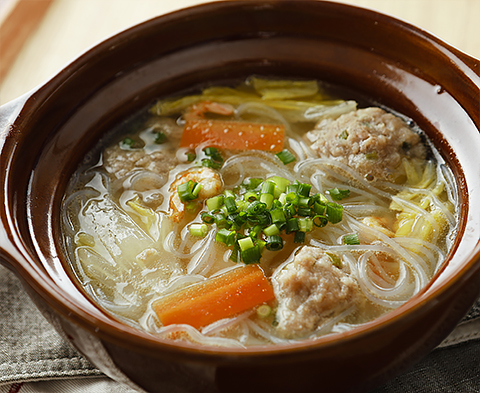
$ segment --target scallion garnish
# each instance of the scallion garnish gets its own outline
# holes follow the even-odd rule
[[[300,231],[296,231],[294,237],[294,243],[304,243],[305,241],[305,232]]]
[[[189,229],[192,236],[200,237],[204,237],[208,232],[208,226],[205,224],[200,224],[194,223],[196,224],[192,224]]]
[[[283,248],[284,241],[282,235],[294,233],[294,243],[305,243],[306,234],[329,223],[337,223],[342,220],[343,208],[339,203],[329,202],[324,195],[319,193],[311,195],[311,185],[297,182],[293,183],[281,177],[272,177],[265,180],[251,178],[247,179],[240,185],[231,190],[226,190],[221,194],[206,200],[207,211],[200,215],[204,225],[216,225],[216,231],[215,240],[233,248],[229,259],[236,262],[253,263],[259,262],[264,248],[271,251],[277,251]],[[181,186],[194,195],[195,184],[191,182]],[[336,194],[332,190],[329,195]]]
[[[201,215],[201,217],[202,221],[206,224],[211,224],[215,223],[215,216],[207,212],[203,212]]]
[[[266,248],[271,251],[278,251],[282,249],[283,247],[283,240],[280,236],[276,235],[272,235],[267,237]]]
[[[132,149],[137,147],[138,145],[138,143],[133,139],[129,137],[125,137],[122,141],[121,143],[122,147],[127,148],[132,148]]]
[[[332,202],[328,202],[326,206],[325,216],[327,217],[328,221],[334,224],[338,223],[342,220],[343,216],[343,208],[344,207],[339,204]]]
[[[231,246],[234,245],[236,238],[236,233],[237,232],[228,230],[228,229],[223,228],[216,232],[215,240],[218,242],[223,243],[227,246]]]
[[[202,166],[211,168],[216,169],[220,169],[222,166],[224,161],[218,149],[213,147],[207,147],[203,149],[203,151],[207,157],[201,160]]]
[[[334,188],[329,190],[328,191],[328,192],[332,199],[337,201],[340,200],[347,198],[350,194],[350,190],[346,189],[342,189]]]
[[[354,233],[350,234],[348,234],[344,236],[342,240],[344,244],[349,245],[358,245],[360,244],[358,236],[358,234]]]
[[[257,245],[245,250],[242,250],[240,253],[242,261],[246,264],[258,263],[259,262],[261,257],[261,253],[259,245]]]
[[[285,149],[275,155],[281,160],[284,165],[286,165],[292,162],[296,161],[296,159],[294,155],[289,151]]]
[[[162,144],[166,142],[167,140],[167,135],[162,132],[156,132],[155,135],[154,143],[157,144]]]
[[[271,225],[263,229],[263,233],[267,236],[279,235],[280,234],[280,230],[278,226],[274,224],[271,224]]]
[[[187,202],[193,200],[197,198],[202,187],[201,183],[194,182],[191,180],[189,181],[181,184],[177,186],[177,192],[181,201],[183,202]]]

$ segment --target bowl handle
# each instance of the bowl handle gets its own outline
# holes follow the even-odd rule
[[[0,196],[0,263],[11,269],[15,270],[15,266],[22,257],[19,251],[12,240],[12,234],[9,228],[11,222],[8,210],[8,187],[9,159],[11,152],[11,143],[15,133],[14,122],[17,118],[26,101],[31,96],[27,94],[0,106]]]
[[[455,50],[457,56],[473,71],[480,79],[480,60],[473,57],[461,51],[457,50]],[[480,82],[476,84],[478,85],[479,89],[480,87]]]

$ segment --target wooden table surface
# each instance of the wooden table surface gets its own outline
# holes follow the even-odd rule
[[[96,43],[126,28],[155,16],[181,8],[207,2],[199,0],[53,0],[42,18],[19,49],[19,53],[9,64],[3,80],[0,80],[0,104],[5,103],[27,92],[50,77],[84,51]],[[480,0],[338,0],[341,2],[378,10],[409,22],[429,31],[449,43],[475,57],[480,59]],[[16,0],[32,10],[40,0]],[[0,36],[5,44],[16,38]],[[0,0],[0,4],[10,0]],[[0,52],[0,63],[2,60],[2,52]]]

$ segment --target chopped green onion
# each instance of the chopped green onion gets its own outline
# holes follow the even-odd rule
[[[347,139],[349,135],[347,131],[348,130],[344,130],[340,133],[339,138],[345,140]]]
[[[215,223],[215,216],[209,213],[205,212],[204,211],[201,215],[201,217],[202,221],[206,224],[211,224]]]
[[[155,134],[155,138],[154,143],[157,144],[164,144],[167,139],[167,135],[162,132],[156,132]]]
[[[298,208],[297,211],[298,216],[307,217],[311,215],[311,209],[309,208]]]
[[[297,194],[298,188],[298,183],[293,183],[295,184],[291,184],[287,185],[285,192],[287,194],[294,193],[292,194]]]
[[[197,198],[202,186],[200,183],[194,182],[191,180],[189,181],[181,184],[177,186],[177,192],[181,201],[185,202],[193,200]]]
[[[222,195],[217,195],[217,196],[207,199],[206,202],[207,208],[211,211],[215,210],[220,209],[223,204],[224,200],[224,196]]]
[[[247,220],[247,213],[242,211],[238,213],[229,214],[227,218],[233,222],[236,226],[241,227]]]
[[[305,232],[297,231],[296,230],[294,237],[294,243],[304,243],[305,241]]]
[[[260,305],[257,309],[256,312],[259,318],[266,318],[271,315],[272,311],[272,309],[269,305],[265,304],[262,304],[264,305]]]
[[[350,193],[350,190],[346,189],[342,189],[334,188],[329,190],[328,191],[329,195],[333,198],[331,199],[338,201],[349,197]]]
[[[281,209],[283,208],[283,204],[277,199],[274,199],[274,200],[271,207],[272,210],[277,209]]]
[[[196,224],[192,224],[189,229],[192,236],[200,237],[204,237],[208,232],[208,226],[205,224],[198,224],[194,223]]]
[[[187,161],[189,162],[193,162],[196,158],[196,154],[191,152],[188,152],[186,153],[187,157]]]
[[[235,198],[231,196],[229,196],[224,199],[224,203],[228,213],[233,213],[237,211],[237,206],[235,200]]]
[[[220,169],[224,162],[223,158],[217,148],[211,147],[207,147],[203,149],[203,151],[208,158],[206,158],[202,159],[202,165],[208,167],[210,167],[216,169]]]
[[[258,201],[253,201],[253,202],[249,204],[246,210],[247,213],[250,214],[259,214],[266,210],[267,207],[265,203]]]
[[[122,141],[121,144],[124,146],[122,147],[132,148],[136,148],[138,144],[135,140],[129,137],[125,137]]]
[[[214,147],[207,147],[203,149],[203,152],[208,156],[214,156],[218,154],[219,154],[218,149]]]
[[[298,222],[299,231],[306,232],[308,232],[312,230],[313,228],[313,220],[310,218],[300,218],[299,217]]]
[[[291,218],[286,221],[286,228],[285,230],[287,234],[299,230],[298,218]]]
[[[273,223],[280,227],[284,225],[286,223],[286,219],[284,211],[280,209],[275,209],[277,210],[271,210],[270,212],[271,218]]]
[[[243,183],[243,184],[247,189],[252,190],[256,189],[262,182],[263,184],[263,179],[259,178],[247,178]]]
[[[215,219],[215,223],[218,229],[219,228],[224,228],[228,225],[228,221],[223,213],[217,213],[214,215]]]
[[[286,189],[286,188],[290,183],[290,181],[282,177],[278,176],[274,176],[271,180],[275,185],[275,187],[281,192],[279,193],[284,193]]]
[[[242,261],[246,264],[258,263],[260,261],[261,255],[261,251],[259,245],[258,245],[251,248],[243,250],[240,253]]]
[[[341,260],[339,256],[333,253],[327,252],[326,253],[330,258],[332,262],[333,265],[341,269],[342,268],[342,264]]]
[[[198,209],[200,206],[201,205],[197,202],[199,201],[189,201],[185,203],[185,208],[187,212],[191,214],[195,214]]]
[[[327,204],[326,203],[316,202],[315,202],[313,206],[313,211],[318,215],[324,215],[325,213],[326,208]]]
[[[247,218],[249,222],[256,224],[261,224],[259,225],[267,226],[271,224],[272,223],[271,218],[271,217],[268,211],[265,211],[258,214],[247,214]]]
[[[245,251],[246,250],[254,247],[254,245],[253,241],[251,237],[246,237],[238,240],[238,244],[240,248],[241,251]]]
[[[320,228],[325,226],[328,224],[328,220],[325,216],[321,215],[315,215],[313,219],[313,224],[318,227],[320,227]]]
[[[240,249],[238,245],[238,241],[234,243],[233,247],[232,252],[230,255],[229,259],[236,263],[240,261],[241,259]],[[237,235],[237,239],[238,237],[240,235]]]
[[[271,225],[263,229],[263,233],[267,236],[279,235],[280,234],[280,230],[278,226],[274,224]]]
[[[325,215],[330,223],[334,224],[338,223],[342,220],[343,216],[343,206],[333,202],[328,202],[326,208]]]
[[[249,237],[253,240],[258,240],[260,234],[262,230],[262,226],[260,225],[255,225],[251,230],[249,234]]]
[[[297,204],[298,206],[299,196],[296,194],[298,193],[291,192],[286,195],[286,203],[289,203],[296,206]]]
[[[236,232],[234,231],[230,231],[224,228],[221,228],[216,234],[215,240],[218,242],[223,243],[227,246],[230,246],[234,244],[236,239]]]
[[[310,184],[304,183],[300,183],[298,186],[297,193],[299,196],[308,197],[309,197],[312,186]]]
[[[266,205],[267,209],[270,209],[272,205],[274,200],[274,196],[271,194],[266,193],[260,195],[260,202],[264,203]]]
[[[302,197],[298,199],[298,204],[299,208],[306,208],[310,209],[312,206],[314,202],[315,201],[311,198]]]
[[[313,197],[315,201],[321,203],[326,204],[328,202],[328,198],[326,198],[326,196],[320,193],[318,193],[313,196]]]
[[[222,165],[216,162],[210,158],[205,158],[201,160],[201,163],[204,168],[205,167],[215,169],[220,169]]]
[[[276,156],[281,160],[284,165],[286,165],[292,162],[296,161],[296,159],[294,155],[289,151],[286,149],[276,154]]]
[[[354,233],[352,234],[350,234],[344,235],[343,239],[343,243],[347,245],[356,245],[360,244],[358,236],[358,234]]]
[[[286,218],[291,218],[296,215],[297,212],[295,207],[294,205],[290,203],[286,203],[283,208],[284,213]]]
[[[273,236],[268,236],[267,239],[266,248],[271,251],[278,251],[282,249],[283,247],[283,240],[280,236],[276,235],[271,235]]]
[[[249,191],[244,194],[244,200],[248,202],[252,202],[259,199],[258,194],[252,191]]]
[[[283,240],[280,233],[294,233],[294,243],[305,243],[306,233],[312,231],[314,227],[322,227],[330,223],[336,224],[342,220],[343,208],[340,204],[329,201],[322,193],[311,194],[312,185],[297,182],[293,183],[277,175],[264,180],[257,178],[249,178],[232,190],[226,190],[222,194],[206,200],[207,211],[200,214],[204,225],[210,225],[217,224],[215,240],[233,248],[229,259],[236,262],[253,263],[259,262],[264,248],[271,250],[280,250],[283,246]],[[191,181],[181,186],[179,191],[187,192],[187,198],[196,198],[201,187],[198,183]],[[332,189],[328,191],[334,200],[337,195],[345,195],[349,190]],[[195,201],[195,210],[200,206],[199,202]],[[205,153],[214,154],[215,151],[206,150]]]
[[[275,186],[275,183],[272,182],[267,180],[262,183],[261,190],[261,194],[269,194],[273,195]]]

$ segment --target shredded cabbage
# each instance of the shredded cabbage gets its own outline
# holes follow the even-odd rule
[[[319,91],[319,87],[317,81],[302,81],[272,80],[256,78],[251,78],[247,84],[234,89],[229,87],[221,86],[210,87],[203,90],[201,94],[190,95],[177,99],[160,100],[150,109],[151,113],[161,116],[179,115],[191,106],[203,101],[209,101],[225,103],[236,106],[246,103],[261,103],[278,111],[290,122],[315,122],[327,117],[335,118],[356,109],[357,105],[355,101],[336,100],[327,98]]]

